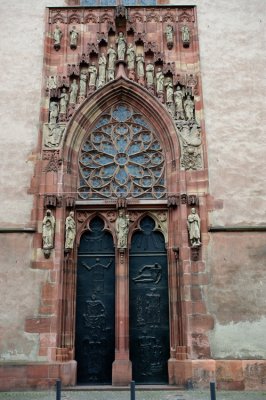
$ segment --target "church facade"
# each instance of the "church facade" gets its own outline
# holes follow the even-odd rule
[[[5,114],[2,125],[20,126],[23,120],[29,124],[22,135],[26,147],[16,157],[27,162],[20,171],[24,183],[20,187],[21,195],[10,191],[3,209],[1,236],[4,244],[1,266],[6,300],[1,308],[2,330],[0,369],[1,389],[51,387],[59,377],[65,385],[128,385],[132,378],[138,384],[166,384],[184,387],[208,387],[210,380],[215,380],[220,389],[265,389],[266,353],[263,346],[265,325],[265,260],[266,216],[262,204],[266,196],[262,174],[253,171],[259,164],[263,172],[263,141],[262,122],[263,94],[258,94],[260,101],[254,105],[250,99],[257,88],[250,76],[251,60],[255,60],[257,73],[263,68],[263,60],[250,51],[243,62],[243,37],[249,37],[255,25],[260,27],[260,11],[258,5],[252,27],[243,34],[240,26],[234,27],[241,37],[231,35],[225,19],[218,15],[217,30],[224,28],[224,37],[219,40],[211,11],[205,15],[200,5],[164,4],[92,4],[85,0],[66,4],[59,0],[52,8],[42,3],[45,29],[43,47],[36,41],[39,55],[43,54],[43,69],[32,66],[32,79],[40,83],[40,92],[28,99],[32,83],[28,80],[21,104],[32,106],[34,96],[40,99],[32,121],[28,110],[14,122]],[[12,199],[22,201],[8,220]],[[227,10],[222,9],[230,28],[234,26],[233,17]],[[11,158],[14,145],[10,139],[6,156]],[[252,129],[256,129],[257,141],[250,144]],[[217,48],[220,43],[229,43],[234,47]],[[235,56],[235,63],[227,60],[227,53]],[[31,20],[29,10],[25,10],[25,19]],[[211,57],[208,45],[217,52]],[[208,28],[214,35],[206,40]],[[29,43],[24,43],[21,52],[25,52]],[[240,77],[244,75],[247,90]],[[234,86],[229,85],[233,73]]]

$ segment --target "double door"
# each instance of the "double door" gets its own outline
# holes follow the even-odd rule
[[[132,375],[136,383],[147,384],[168,383],[167,362],[169,355],[169,315],[167,258],[163,234],[155,230],[155,224],[152,218],[147,216],[140,223],[140,230],[135,232],[132,237],[129,255],[129,352],[132,365]],[[115,282],[116,278],[115,263],[115,250],[112,235],[104,230],[104,222],[97,216],[90,222],[90,230],[83,234],[80,243],[78,259],[77,286],[76,332],[76,358],[78,365],[78,373],[77,380],[79,384],[112,384],[112,365],[115,360],[115,317],[116,313],[115,296]],[[117,302],[122,302],[126,299],[117,299]]]

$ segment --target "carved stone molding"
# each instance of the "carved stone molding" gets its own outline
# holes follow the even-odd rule
[[[181,194],[180,197],[181,204],[187,204],[191,206],[198,206],[199,204],[199,197],[196,195],[188,195],[184,193],[185,194]]]
[[[54,150],[56,151],[43,151],[42,155],[42,159],[44,160],[48,160],[48,164],[45,166],[44,171],[45,172],[58,172],[58,170],[60,167],[62,163],[62,159],[60,155],[60,151],[58,150]]]
[[[180,197],[176,195],[169,195],[167,199],[167,205],[169,208],[173,207],[171,208],[176,208],[180,203]]]
[[[198,196],[194,195],[188,195],[187,204],[193,206],[198,206],[199,204],[199,200]]]
[[[70,196],[66,196],[65,199],[65,206],[69,208],[74,208],[75,204],[75,197]]]
[[[88,43],[87,48],[88,55],[94,53],[97,55],[99,54],[99,52],[98,45],[97,45],[94,43]]]
[[[62,88],[64,87],[68,88],[70,84],[69,79],[69,77],[59,75],[58,78],[58,88]]]
[[[199,260],[200,250],[200,246],[194,246],[196,247],[191,247],[191,260],[193,261],[197,261]]]
[[[45,195],[44,198],[44,207],[49,208],[58,206],[57,205],[57,196],[55,195]]]
[[[80,74],[80,68],[78,64],[68,64],[67,69],[67,74],[69,78],[72,74],[73,75],[78,77]]]

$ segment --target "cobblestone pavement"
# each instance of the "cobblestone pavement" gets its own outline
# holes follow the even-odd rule
[[[136,400],[210,400],[210,395],[209,391],[191,390],[187,391],[163,390],[165,391],[157,390],[156,391],[150,390],[136,390]],[[102,391],[93,390],[79,391],[72,390],[70,391],[62,391],[61,396],[61,400],[130,400],[130,391]],[[0,400],[56,400],[56,394],[54,390],[49,391],[23,392],[0,392]],[[216,396],[216,400],[266,400],[266,392],[251,392],[229,391],[217,391]]]

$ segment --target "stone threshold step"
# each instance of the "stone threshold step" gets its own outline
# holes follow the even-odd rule
[[[123,386],[101,385],[77,385],[75,386],[71,386],[63,387],[62,390],[65,391],[130,391],[130,386]],[[136,383],[135,387],[136,391],[177,391],[184,390],[184,388],[179,386],[167,385],[137,385]]]

